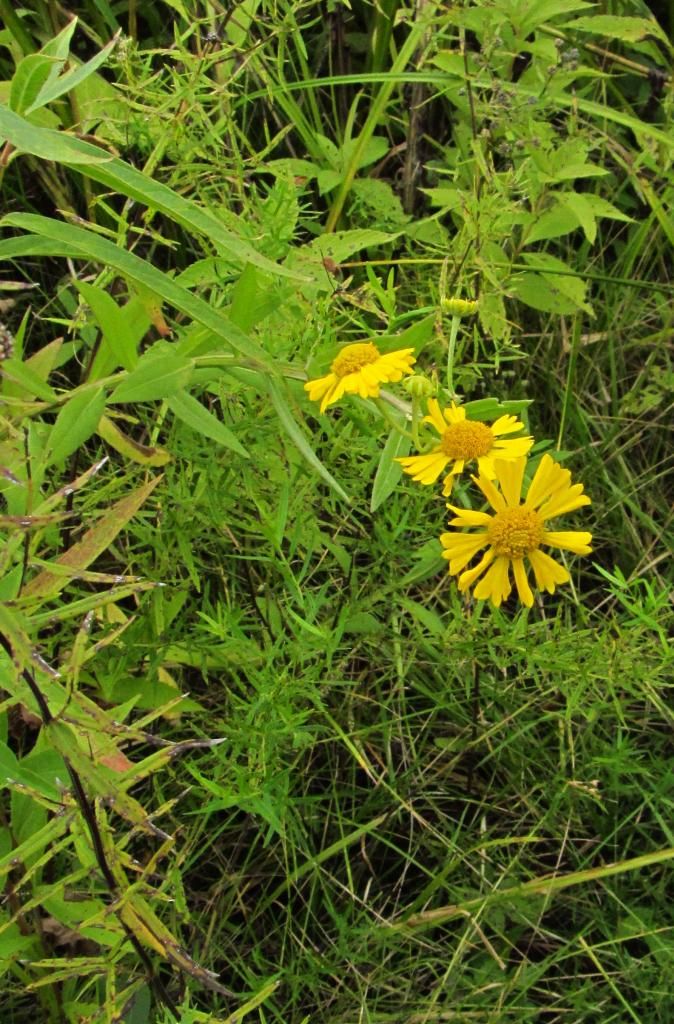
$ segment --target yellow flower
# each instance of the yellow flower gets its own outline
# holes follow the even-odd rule
[[[495,478],[494,459],[509,460],[516,459],[527,454],[534,443],[530,436],[501,440],[501,435],[513,433],[523,429],[523,424],[513,415],[503,415],[489,426],[485,423],[466,419],[465,409],[452,403],[450,407],[441,411],[437,400],[431,398],[428,402],[429,415],[423,420],[432,424],[440,437],[439,443],[427,454],[396,459],[414,480],[426,485],[434,483],[446,467],[451,463],[451,468],[444,481],[443,494],[447,496],[451,494],[453,478],[462,472],[467,461],[477,460],[479,473],[491,479]]]
[[[530,484],[524,502],[520,502],[521,490],[526,458],[509,461],[498,460],[494,465],[500,492],[485,474],[473,478],[494,510],[493,514],[447,506],[457,515],[448,525],[460,527],[484,527],[477,533],[448,532],[441,535],[444,556],[449,562],[449,572],[454,575],[461,573],[458,583],[460,591],[465,591],[481,577],[473,592],[476,599],[490,599],[497,608],[509,595],[512,589],[508,570],[512,567],[516,588],[522,603],[531,608],[533,595],[528,581],[525,556],[532,568],[537,587],[553,593],[556,585],[569,581],[569,572],[539,548],[545,545],[579,554],[589,554],[592,535],[587,532],[546,530],[546,524],[549,519],[589,504],[591,499],[583,493],[583,484],[570,484],[571,474],[546,454],[542,459]],[[488,549],[474,568],[462,571],[482,548]]]
[[[401,381],[403,375],[412,373],[412,366],[416,360],[412,348],[386,353],[381,353],[374,343],[369,342],[346,345],[331,363],[331,372],[323,377],[307,382],[304,386],[312,400],[321,399],[320,412],[324,412],[327,406],[337,401],[345,394],[358,394],[361,398],[378,397],[380,383]]]

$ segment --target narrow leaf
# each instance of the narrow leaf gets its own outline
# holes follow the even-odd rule
[[[113,403],[133,403],[164,399],[173,395],[188,383],[192,372],[192,362],[184,357],[167,350],[168,346],[158,343],[141,357],[136,367],[113,391],[109,400]]]
[[[194,397],[184,391],[170,396],[167,404],[176,417],[199,433],[236,452],[241,456],[248,457],[248,453],[235,436],[226,426]]]
[[[373,514],[385,501],[395,489],[402,474],[402,469],[394,460],[398,457],[403,457],[408,454],[410,447],[410,440],[394,427],[390,433],[381,455],[373,484],[370,506],[370,510]]]
[[[105,393],[101,387],[93,391],[85,390],[73,396],[61,409],[48,437],[45,461],[46,466],[63,463],[67,457],[79,448],[95,432],[106,403]]]
[[[84,536],[80,541],[72,546],[57,559],[57,566],[72,568],[72,577],[76,576],[78,571],[89,566],[104,551],[108,548],[118,534],[141,507],[162,478],[155,477],[115,504]],[[45,570],[25,586],[22,593],[23,597],[52,597],[59,593],[68,582],[68,576],[64,576]]]

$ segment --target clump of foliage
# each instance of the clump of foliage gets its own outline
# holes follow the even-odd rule
[[[0,364],[0,967],[7,1020],[64,1022],[369,1021],[476,1019],[524,1022],[668,1020],[674,943],[669,905],[671,716],[669,452],[665,427],[671,417],[670,179],[673,153],[670,28],[639,0],[599,8],[582,0],[403,2],[79,3],[74,18],[44,0],[22,9],[2,0],[0,130],[3,193]],[[593,530],[593,554],[569,563],[570,584],[547,599],[489,607],[456,588],[439,544],[447,497],[463,509],[480,507],[467,477],[431,491],[403,476],[430,395],[482,422],[518,415],[540,466],[552,456],[584,482],[593,502],[569,529]],[[413,353],[424,384],[405,392],[394,372],[321,413],[303,386],[328,374],[349,344]]]

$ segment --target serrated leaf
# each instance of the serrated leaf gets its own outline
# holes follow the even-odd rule
[[[381,455],[373,483],[370,505],[370,510],[373,514],[386,500],[395,489],[402,474],[402,469],[394,460],[398,457],[404,457],[409,453],[411,443],[409,438],[405,436],[398,430],[393,428],[390,433]],[[405,422],[401,420],[401,426]]]
[[[197,432],[244,457],[249,454],[230,429],[225,426],[222,422],[191,395],[183,391],[175,394],[170,397],[167,404],[175,416]]]
[[[141,357],[135,368],[114,390],[108,400],[112,403],[133,403],[163,399],[167,399],[186,386],[192,374],[192,362],[184,357],[167,350],[168,346],[158,343]]]
[[[45,459],[45,466],[60,464],[94,434],[106,404],[106,397],[102,387],[92,390],[87,390],[75,395],[64,404],[60,410],[47,440]]]

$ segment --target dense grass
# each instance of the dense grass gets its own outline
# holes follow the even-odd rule
[[[12,289],[4,317],[18,340],[0,391],[1,518],[3,743],[0,853],[5,899],[0,911],[3,1004],[7,1021],[259,1021],[263,1024],[428,1024],[450,1021],[598,1024],[671,1021],[674,938],[669,884],[672,858],[671,441],[671,52],[665,19],[648,27],[645,4],[486,5],[246,2],[234,5],[126,4],[82,3],[70,52],[87,61],[121,28],[124,36],[94,76],[33,114],[14,89],[9,107],[33,128],[85,135],[145,175],[146,186],[111,186],[65,150],[54,161],[11,136],[4,153],[3,282]],[[517,402],[529,432],[584,483],[593,503],[560,528],[593,530],[593,554],[567,560],[572,582],[526,609],[513,598],[498,610],[459,593],[437,543],[448,517],[439,487],[425,489],[399,474],[379,501],[383,450],[405,392],[394,384],[392,403],[347,399],[321,416],[301,384],[326,372],[339,345],[378,335],[417,348],[418,367],[443,388],[452,323],[442,299],[475,296],[480,310],[459,324],[453,380],[461,399]],[[31,12],[0,4],[6,23],[4,79],[65,26],[60,12],[40,1]],[[118,520],[97,555],[46,582],[41,572],[156,477],[156,487]],[[229,433],[194,424],[173,400],[185,388]],[[54,242],[43,223],[12,218],[28,212],[92,234]],[[158,358],[137,391],[115,395],[148,349]],[[42,508],[40,504],[107,454],[108,461],[70,493]],[[140,258],[122,272],[98,240],[105,239]],[[151,941],[138,923],[149,905],[168,931]],[[51,713],[80,739],[79,761],[48,722]],[[98,422],[103,410],[134,443],[112,444]],[[120,801],[129,792],[171,842]],[[462,506],[477,500],[467,476],[452,499]],[[169,932],[193,958],[176,970]],[[57,683],[31,657],[31,648],[62,673]],[[53,825],[37,853],[20,845]],[[110,882],[95,848],[99,834],[114,877]],[[169,199],[149,198],[152,181],[172,189]],[[208,231],[185,200],[214,217]],[[230,991],[215,991],[197,963]],[[203,305],[170,290],[177,282]],[[64,339],[52,362],[45,346]]]

